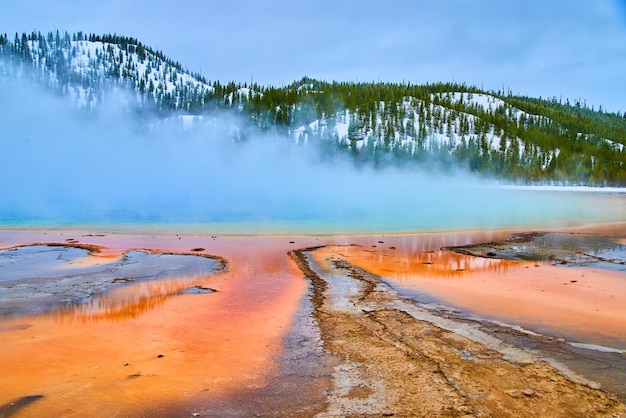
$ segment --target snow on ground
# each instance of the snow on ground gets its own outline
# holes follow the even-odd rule
[[[530,114],[511,105],[499,98],[488,94],[479,93],[457,92],[449,93],[451,102],[454,103],[462,102],[465,106],[474,107],[489,112],[502,108],[506,109],[508,117],[515,117],[518,121],[523,115],[526,119],[535,118],[538,116]],[[448,96],[444,93],[438,97],[446,98]]]
[[[342,118],[337,118],[339,119],[335,124],[335,131],[339,137],[340,138],[347,137],[348,135],[349,127],[350,115],[349,111],[345,110],[344,113],[344,117]]]
[[[595,193],[611,193],[626,194],[626,188],[614,187],[602,187],[580,186],[554,185],[500,185],[499,188],[514,190],[531,190],[535,191],[568,192]]]
[[[202,82],[186,72],[182,71],[154,56],[149,60],[150,52],[146,51],[146,57],[142,62],[136,52],[130,53],[118,45],[99,41],[69,41],[69,48],[62,49],[64,59],[70,72],[85,78],[95,75],[100,76],[109,75],[111,63],[117,62],[116,71],[119,79],[131,79],[137,88],[142,79],[146,82],[146,89],[151,79],[155,89],[154,94],[156,98],[156,87],[161,84],[165,92],[182,91],[185,87],[188,91],[201,93],[214,91],[212,86]],[[55,49],[54,42],[46,42],[46,50],[42,49],[38,40],[29,41],[29,48],[33,59],[36,65],[43,70],[48,66],[55,68],[57,64],[54,57]],[[88,95],[85,91],[79,90],[76,95],[82,107],[87,106],[86,99]]]
[[[439,104],[431,103],[424,111],[424,101],[411,97],[405,97],[400,105],[406,116],[400,122],[404,129],[404,134],[396,127],[391,143],[408,149],[414,153],[418,145],[418,134],[422,125],[426,126],[426,136],[421,146],[428,150],[440,148],[446,148],[451,151],[472,139],[477,142],[480,135],[475,130],[475,126],[479,118],[472,114],[451,109]],[[342,143],[350,146],[349,127],[355,115],[347,109],[327,118],[312,121],[289,132],[297,143],[306,143],[314,137],[335,137]],[[358,128],[355,147],[359,149],[368,145],[370,141],[379,142],[388,119],[381,115],[386,113],[387,104],[381,101],[375,121],[376,130],[368,126],[362,127],[360,121],[353,122]],[[501,151],[501,146],[508,150],[516,139],[520,157],[525,151],[525,143],[519,138],[508,138],[501,144],[502,137],[492,126],[484,136],[490,150]],[[470,103],[476,98],[481,105],[500,106],[510,106],[503,101],[490,95],[478,94],[471,95],[463,93],[466,97],[461,99],[461,93],[451,93],[451,97]],[[461,122],[462,118],[468,127],[465,133],[461,135]],[[543,152],[538,148],[538,154]],[[418,111],[422,107],[422,114]]]
[[[454,103],[461,101],[468,105],[474,105],[482,107],[486,111],[490,109],[494,110],[501,107],[506,107],[509,105],[502,100],[491,95],[484,94],[480,93],[454,93],[454,92],[450,94],[451,96],[451,101]]]
[[[608,139],[604,139],[604,141],[605,141],[611,145],[613,147],[620,151],[624,151],[624,144]]]

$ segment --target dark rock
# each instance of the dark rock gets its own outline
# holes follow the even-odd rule
[[[41,395],[28,395],[0,406],[0,417],[8,417],[13,415],[19,411],[20,409],[25,407],[38,400],[42,399],[45,396]]]
[[[216,290],[214,289],[201,286],[195,286],[193,287],[187,288],[182,291],[182,294],[208,294],[216,292]]]

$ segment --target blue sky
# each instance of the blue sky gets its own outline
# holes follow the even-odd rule
[[[500,0],[405,0],[323,0],[312,2],[299,2],[284,0],[249,1],[235,0],[124,1],[57,0],[53,1],[22,0],[3,3],[0,18],[0,30],[12,36],[16,32],[62,30],[121,34],[135,37],[211,80],[230,81],[250,81],[278,85],[298,79],[305,75],[328,80],[351,81],[409,81],[418,83],[455,80],[491,89],[510,88],[514,93],[545,97],[552,96],[586,100],[588,104],[626,112],[626,0],[528,0],[523,2]]]

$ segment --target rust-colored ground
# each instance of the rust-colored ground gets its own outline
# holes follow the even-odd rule
[[[173,293],[174,280],[158,281],[116,289],[117,293],[144,292],[147,296],[141,304],[132,307],[132,315],[124,309],[105,315],[86,312],[77,307],[45,316],[15,318],[0,322],[0,409],[4,413],[20,412],[24,416],[122,416],[187,415],[193,413],[193,405],[201,405],[206,399],[241,389],[263,387],[282,349],[282,344],[307,285],[298,269],[284,254],[294,246],[285,238],[231,238],[111,235],[107,236],[88,236],[75,232],[7,231],[2,234],[0,244],[3,248],[30,242],[61,242],[71,237],[82,243],[103,246],[102,252],[83,262],[88,263],[111,261],[129,248],[144,248],[163,251],[184,252],[203,247],[206,254],[219,254],[228,261],[228,271],[197,282],[218,291],[210,294],[161,297]]]
[[[416,316],[415,305],[360,269],[476,312],[501,315],[515,323],[539,324],[546,318],[547,327],[571,326],[584,332],[623,337],[624,303],[623,275],[560,268],[542,264],[480,259],[438,250],[442,247],[503,239],[509,232],[431,234],[387,237],[235,237],[93,234],[74,231],[0,231],[0,249],[35,242],[72,242],[99,247],[99,252],[79,261],[84,265],[111,262],[129,249],[218,255],[227,261],[229,271],[190,283],[217,290],[209,294],[178,294],[179,282],[175,279],[130,285],[115,290],[109,299],[119,301],[138,292],[145,296],[141,303],[109,309],[105,305],[95,312],[76,306],[47,315],[0,320],[0,416],[222,416],[226,415],[337,416],[624,416],[625,407],[609,394],[574,382],[546,364],[513,349],[499,351],[489,344],[465,338],[466,327],[452,332]],[[302,303],[309,285],[310,280],[312,313],[325,353],[297,349],[316,341],[315,331],[295,339],[293,356],[283,352],[285,339],[292,328],[295,314],[302,315]],[[274,391],[280,378],[290,386],[283,392]],[[313,252],[287,252],[299,249],[325,245]],[[301,393],[296,407],[296,397],[284,397],[284,393]],[[278,363],[283,353],[292,360]],[[313,368],[333,364],[333,370]]]

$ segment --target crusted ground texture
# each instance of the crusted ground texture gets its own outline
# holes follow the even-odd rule
[[[418,309],[409,301],[403,299],[384,284],[356,269],[341,259],[331,257],[324,268],[311,263],[310,254],[315,248],[289,253],[313,286],[313,314],[319,326],[326,350],[342,361],[334,368],[333,387],[327,398],[327,410],[318,416],[468,416],[550,417],[625,416],[626,408],[614,396],[570,379],[549,365],[521,352],[519,356],[510,355],[510,347],[497,350],[421,319],[417,319],[411,310]],[[334,279],[345,282],[339,286],[333,283]]]

